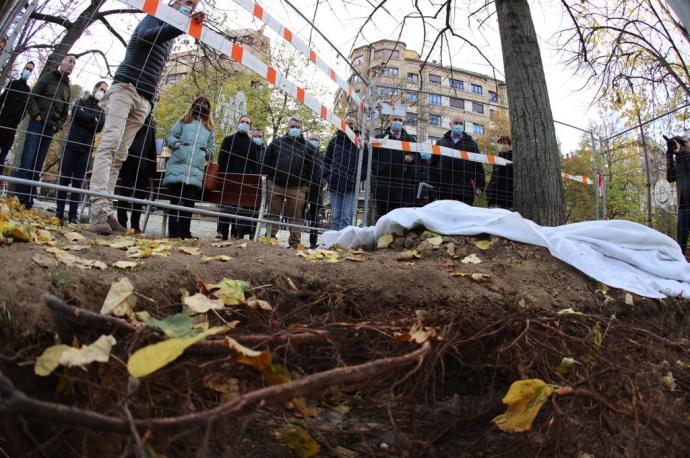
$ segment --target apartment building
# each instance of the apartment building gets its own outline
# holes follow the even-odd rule
[[[356,48],[349,56],[358,73],[376,87],[376,101],[404,105],[407,119],[406,129],[417,136],[418,142],[439,140],[447,130],[451,117],[458,114],[464,118],[466,131],[476,137],[484,135],[498,112],[508,113],[506,83],[492,77],[450,66],[443,66],[434,61],[428,61],[422,68],[423,60],[417,52],[406,48],[405,43],[388,40],[380,40],[369,45]],[[342,90],[336,94],[335,106],[349,113],[356,109],[348,103],[346,95]],[[354,71],[350,81],[356,93],[365,95],[368,87]]]

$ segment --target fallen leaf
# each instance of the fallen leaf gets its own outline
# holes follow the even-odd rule
[[[235,242],[228,240],[224,241],[214,242],[210,245],[213,247],[228,247],[230,246]]]
[[[314,262],[338,263],[340,260],[338,252],[332,250],[322,249],[317,249],[311,250],[298,250],[296,254],[301,257],[309,261]]]
[[[200,248],[198,247],[182,246],[176,247],[179,252],[195,256],[200,256],[201,254]]]
[[[461,260],[461,263],[470,264],[478,264],[482,262],[480,258],[475,254],[470,254],[470,255],[466,257]]]
[[[286,406],[288,409],[293,411],[293,415],[297,418],[314,418],[318,416],[318,410],[308,402],[305,398],[300,397],[298,398],[294,398],[286,403]]]
[[[160,369],[176,359],[189,347],[209,336],[215,334],[225,331],[227,328],[223,326],[211,328],[192,337],[182,338],[171,338],[167,340],[141,348],[131,355],[127,364],[128,371],[131,376],[141,378],[149,375]]]
[[[205,313],[211,310],[220,310],[224,309],[224,302],[220,299],[212,299],[201,293],[197,293],[192,296],[183,297],[182,302],[192,311],[196,313]]]
[[[352,255],[344,258],[343,259],[343,260],[357,262],[366,262],[366,258],[359,256]]]
[[[301,242],[299,243],[295,246],[296,251],[297,250],[304,250],[305,248],[304,243],[303,245]]]
[[[272,310],[272,306],[267,302],[259,299],[254,296],[251,297],[247,299],[247,304],[250,308],[255,309],[259,308],[263,310],[271,311]]]
[[[357,248],[355,249],[351,249],[350,252],[352,254],[365,254],[368,252],[362,248]]]
[[[248,292],[250,288],[249,283],[245,281],[224,278],[217,284],[206,283],[202,281],[199,282],[200,289],[210,297],[222,300],[225,305],[237,305],[245,302],[245,292]]]
[[[554,367],[554,371],[562,375],[566,375],[569,373],[576,362],[574,358],[570,357],[563,357],[561,361],[558,366]]]
[[[34,234],[34,240],[37,244],[42,245],[55,246],[56,242],[51,233],[47,230],[39,229]]]
[[[112,248],[119,249],[126,249],[135,246],[137,243],[137,239],[130,237],[119,237],[107,244],[106,245]]]
[[[0,234],[5,237],[13,239],[17,241],[24,242],[32,242],[34,239],[33,229],[29,226],[24,224],[18,224],[11,221],[6,221],[0,225]]]
[[[557,315],[562,316],[576,316],[585,315],[581,312],[575,311],[575,310],[571,308],[567,308],[567,309],[558,310]]]
[[[491,420],[503,431],[508,432],[520,432],[529,431],[536,416],[543,405],[548,398],[553,392],[555,388],[538,379],[530,379],[528,380],[523,380],[512,383],[502,402],[508,406],[507,411]]]
[[[440,247],[441,244],[443,240],[441,236],[440,235],[436,235],[426,239],[426,240],[431,246],[435,248]]]
[[[671,391],[675,391],[676,389],[676,384],[675,379],[672,372],[668,371],[666,375],[662,377],[662,382],[663,384],[667,389]]]
[[[124,277],[118,281],[113,283],[105,299],[102,307],[100,311],[101,314],[109,314],[120,317],[132,315],[132,310],[137,301],[137,297],[134,292],[134,288],[128,278]]]
[[[450,256],[452,258],[456,258],[455,250],[455,246],[454,242],[449,242],[447,245],[447,249],[446,251],[449,257]]]
[[[680,360],[677,360],[676,363],[675,363],[678,368],[685,370],[690,370],[690,363],[686,363]]]
[[[43,253],[35,253],[32,257],[32,261],[42,267],[51,268],[58,266],[58,261],[53,257]]]
[[[236,246],[235,248],[245,248],[247,247],[247,243],[245,242],[246,243],[242,243]]]
[[[633,306],[634,304],[633,296],[629,293],[626,293],[624,299],[625,297],[625,304],[628,305]]]
[[[37,376],[46,376],[53,372],[60,365],[68,367],[79,366],[83,366],[92,362],[108,362],[111,349],[116,343],[115,338],[109,335],[103,335],[90,345],[83,346],[80,348],[75,348],[62,344],[53,346],[48,348],[37,358],[34,370]]]
[[[493,281],[491,275],[487,274],[480,273],[458,272],[452,272],[450,276],[457,277],[468,277],[473,280],[479,283],[489,282]]]
[[[125,261],[121,260],[114,263],[111,265],[114,267],[124,270],[130,269],[131,270],[137,267],[140,264],[137,262],[129,261]]]
[[[101,261],[78,257],[56,247],[51,247],[46,249],[47,252],[53,253],[58,261],[69,267],[76,267],[82,269],[96,268],[102,270],[107,269],[107,264]]]
[[[279,245],[279,241],[275,238],[266,236],[262,236],[256,241],[259,243],[266,245],[273,246],[277,246]]]
[[[216,255],[214,256],[202,256],[202,262],[209,262],[214,260],[222,262],[227,262],[233,259],[231,257],[227,255]]]
[[[84,236],[77,232],[65,232],[64,237],[72,243],[77,242],[85,241],[86,239]]]
[[[136,314],[137,319],[141,320],[146,326],[157,328],[164,332],[165,335],[172,338],[181,338],[192,337],[202,332],[196,327],[197,323],[190,315],[183,313],[178,313],[174,315],[166,317],[161,320],[151,317],[148,312],[140,312]]]
[[[202,382],[205,387],[220,394],[220,403],[223,404],[232,401],[240,396],[239,381],[235,378],[229,377],[225,374],[221,372],[209,372],[204,377]]]
[[[453,259],[449,259],[440,266],[440,270],[448,272],[454,272],[457,264]]]
[[[293,291],[299,291],[292,279],[290,277],[286,277],[287,284],[289,289],[290,289]]]
[[[487,239],[489,240],[478,240],[474,242],[475,246],[482,250],[486,250],[491,247],[492,243],[493,245],[493,240],[491,239]]]
[[[151,248],[142,249],[139,247],[131,247],[127,249],[126,256],[129,258],[145,258],[153,256],[153,249]]]
[[[262,376],[265,384],[269,386],[290,382],[289,372],[285,368],[278,364],[272,362],[272,357],[269,351],[257,351],[244,346],[240,344],[235,340],[229,337],[225,338],[228,347],[235,356],[236,362],[250,366],[257,370]]]
[[[406,333],[395,333],[395,338],[402,342],[410,342],[423,343],[431,338],[436,337],[437,333],[435,329],[431,327],[424,327],[420,321],[416,321],[413,325],[410,330]]]
[[[71,244],[63,247],[64,251],[76,251],[76,252],[80,251],[84,251],[90,248],[86,245]]]
[[[386,234],[381,236],[380,236],[377,241],[377,249],[385,249],[389,247],[394,240],[394,238],[393,234]]]
[[[397,255],[396,259],[399,261],[408,261],[416,259],[421,259],[422,256],[416,250],[412,249],[414,250],[409,250],[403,251]]]
[[[300,458],[310,458],[317,455],[320,450],[320,446],[306,430],[298,426],[289,424],[280,429],[279,433],[280,437],[288,448],[289,448]]]
[[[589,330],[585,337],[585,341],[586,341],[596,346],[597,348],[601,346],[603,342],[603,337],[601,331],[601,327],[600,322],[596,322],[594,326]]]

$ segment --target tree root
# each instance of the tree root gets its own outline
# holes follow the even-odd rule
[[[430,344],[426,341],[420,348],[402,356],[383,358],[359,365],[338,368],[313,374],[291,382],[272,386],[250,392],[220,406],[201,412],[174,417],[138,420],[132,421],[135,426],[142,429],[165,430],[206,426],[208,422],[232,415],[237,416],[244,416],[270,404],[280,403],[336,385],[369,381],[414,363],[420,363],[430,348]],[[0,416],[27,415],[92,429],[130,434],[132,425],[131,421],[61,404],[42,401],[30,397],[16,388],[9,378],[0,372]]]

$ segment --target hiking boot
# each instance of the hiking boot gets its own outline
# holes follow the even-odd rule
[[[113,231],[106,215],[105,214],[93,215],[91,222],[90,231],[96,234],[103,235],[112,235]]]
[[[126,233],[126,228],[120,225],[115,216],[111,214],[107,218],[107,223],[110,227],[112,232],[115,233]]]

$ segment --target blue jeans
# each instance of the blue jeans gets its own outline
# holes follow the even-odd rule
[[[68,146],[65,149],[61,160],[59,184],[65,186],[71,185],[74,188],[81,189],[86,172],[89,158],[89,151],[76,151]],[[69,222],[76,222],[78,209],[81,198],[81,194],[74,192],[70,192],[68,219]],[[65,202],[67,195],[67,191],[58,191],[57,195],[56,212],[56,217],[63,219],[64,214]]]
[[[354,207],[355,197],[355,191],[342,193],[331,191],[330,193],[332,213],[333,213],[333,220],[331,228],[333,230],[340,230],[350,225]]]
[[[30,120],[28,126],[22,153],[20,167],[16,174],[16,177],[36,181],[38,181],[43,167],[47,152],[53,137],[54,131],[52,127],[47,125],[42,121]],[[20,184],[15,187],[15,191],[20,201],[28,208],[32,208],[35,192],[34,186]]]

